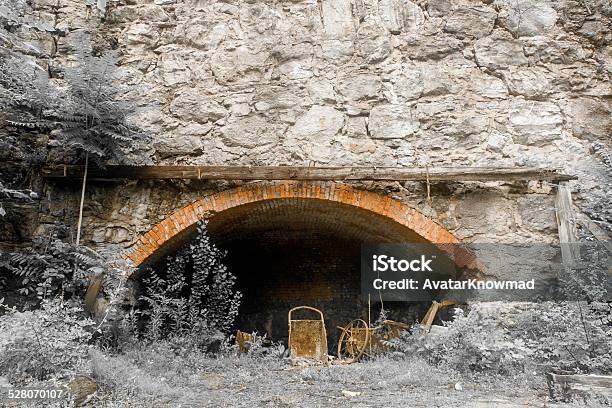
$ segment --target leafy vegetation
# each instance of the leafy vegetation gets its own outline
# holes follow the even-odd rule
[[[612,311],[609,304],[602,303],[582,304],[575,302],[548,302],[544,303],[522,303],[499,305],[473,304],[467,313],[457,308],[454,320],[434,335],[424,335],[405,333],[402,337],[391,342],[402,354],[420,356],[432,364],[441,364],[465,373],[484,373],[509,376],[537,372],[541,374],[547,371],[569,371],[577,373],[612,373],[612,342]]]
[[[198,224],[197,235],[174,255],[169,257],[162,263],[163,268],[155,270],[151,269],[146,272],[148,276],[142,280],[142,293],[139,298],[143,307],[141,311],[146,327],[145,337],[150,340],[158,340],[171,334],[176,337],[191,337],[201,339],[211,338],[211,331],[228,334],[238,313],[241,295],[234,287],[236,279],[223,263],[225,253],[217,248],[210,240],[206,228],[207,222],[203,221]],[[204,336],[205,331],[209,336]]]
[[[0,0],[0,97],[0,124],[16,129],[17,139],[22,144],[23,135],[32,132],[46,134],[50,142],[42,146],[30,143],[29,148],[23,149],[24,155],[21,159],[23,165],[31,168],[32,163],[43,164],[49,160],[65,163],[84,160],[86,170],[91,159],[100,167],[110,160],[128,164],[130,152],[141,147],[146,139],[137,128],[129,122],[128,117],[136,108],[126,100],[120,87],[113,84],[118,58],[117,52],[110,50],[95,50],[89,37],[84,34],[72,34],[72,42],[77,58],[75,64],[62,67],[59,75],[63,76],[64,87],[60,88],[50,81],[48,67],[43,65],[45,60],[48,65],[50,57],[35,49],[30,49],[19,34],[23,32],[45,31],[57,34],[54,28],[25,16],[24,11],[25,3],[15,0]],[[85,194],[87,172],[85,170],[77,228],[76,245],[80,244],[82,217]]]
[[[87,357],[88,344],[94,322],[85,316],[82,303],[72,301],[64,301],[59,298],[42,300],[39,310],[20,312],[1,303],[0,307],[4,313],[0,319],[0,372],[7,376],[7,380],[12,384],[19,386],[63,376],[71,375],[75,372],[84,368]]]
[[[60,298],[83,297],[90,275],[105,272],[108,266],[104,258],[89,248],[68,243],[65,239],[67,227],[58,225],[48,237],[39,237],[33,240],[32,246],[21,252],[4,253],[0,251],[0,290],[4,293],[15,292],[20,295],[21,300],[31,304],[37,304],[44,299]]]

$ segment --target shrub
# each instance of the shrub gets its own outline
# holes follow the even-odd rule
[[[236,278],[229,272],[223,262],[225,253],[219,250],[209,239],[205,221],[198,224],[198,235],[174,255],[165,260],[164,267],[148,271],[148,276],[143,279],[143,293],[138,297],[144,307],[140,311],[146,324],[144,334],[148,340],[153,341],[170,336],[175,338],[186,337],[209,343],[200,345],[211,347],[210,341],[218,336],[214,333],[227,333],[232,326],[238,311],[241,295],[234,287]]]
[[[89,281],[87,277],[94,273],[99,273],[109,268],[108,264],[103,257],[87,247],[73,245],[61,239],[65,231],[65,227],[60,225],[47,237],[38,237],[33,240],[32,246],[21,252],[5,253],[0,253],[0,288],[5,292],[15,291],[21,298],[37,303],[44,299],[60,296],[67,298],[73,295],[79,297],[83,296]]]
[[[523,339],[526,345],[533,350],[533,359],[536,364],[545,365],[552,369],[575,372],[598,373],[612,373],[612,320],[611,306],[605,303],[567,302],[554,303],[550,302],[527,308],[513,318],[514,322],[508,329],[510,336]]]
[[[94,322],[90,319],[84,316],[83,305],[76,302],[64,302],[59,299],[48,299],[42,301],[40,309],[33,311],[19,312],[2,304],[0,306],[7,312],[0,320],[0,372],[7,373],[7,380],[14,385],[23,385],[35,380],[44,380],[70,374],[86,360],[88,347],[87,343],[90,338]]]
[[[541,303],[493,304],[472,304],[468,313],[456,308],[455,319],[442,330],[434,334],[404,333],[401,337],[390,342],[394,349],[406,354],[422,356],[432,364],[444,364],[463,373],[483,372],[504,375],[513,375],[525,372],[559,370],[577,372],[612,373],[612,333],[609,304],[583,304],[576,302]]]
[[[481,312],[478,306],[473,306],[467,314],[460,309],[456,309],[454,320],[440,333],[425,334],[417,331],[413,334],[404,331],[401,337],[390,341],[392,346],[406,354],[413,354],[422,356],[431,364],[444,364],[453,369],[464,373],[475,372],[489,372],[499,374],[509,374],[521,369],[525,359],[530,353],[522,340],[507,338],[501,322]]]

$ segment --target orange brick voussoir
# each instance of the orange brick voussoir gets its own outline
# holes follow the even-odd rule
[[[256,182],[216,193],[198,200],[178,210],[143,234],[130,249],[126,257],[137,267],[148,259],[152,254],[177,235],[200,220],[208,218],[213,214],[238,206],[255,202],[288,198],[298,198],[327,200],[342,203],[376,213],[389,218],[409,228],[430,242],[444,244],[460,243],[458,239],[450,232],[409,205],[383,194],[354,188],[349,185],[337,182],[303,181],[285,181],[283,182]],[[444,245],[439,246],[444,250]]]

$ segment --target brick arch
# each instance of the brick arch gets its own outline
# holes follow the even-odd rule
[[[199,221],[210,217],[215,214],[246,204],[278,199],[307,199],[326,200],[359,208],[389,218],[413,231],[425,240],[435,244],[450,256],[459,267],[476,268],[476,260],[471,253],[452,245],[461,243],[452,233],[414,208],[388,196],[378,193],[355,188],[346,184],[334,182],[304,181],[273,182],[258,182],[219,192],[196,201],[176,211],[142,235],[125,256],[136,267],[140,266],[164,245]]]

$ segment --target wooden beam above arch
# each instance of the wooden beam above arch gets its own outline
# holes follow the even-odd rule
[[[105,169],[95,168],[88,169],[88,178],[100,180],[131,179],[189,179],[212,180],[272,180],[345,181],[420,181],[443,182],[482,181],[526,181],[533,180],[557,182],[573,180],[578,177],[561,173],[557,170],[532,167],[503,168],[499,167],[431,167],[427,168],[407,167],[355,167],[351,166],[343,167],[267,166],[136,166],[108,165]],[[43,168],[42,174],[44,178],[62,179],[83,178],[84,166],[78,165],[56,165]]]

